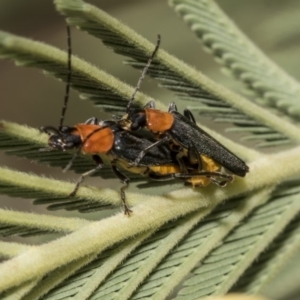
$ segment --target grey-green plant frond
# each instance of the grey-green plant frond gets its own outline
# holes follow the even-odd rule
[[[25,283],[24,289],[26,289],[25,293],[23,294],[21,299],[25,300],[38,299],[44,299],[47,294],[56,287],[67,278],[71,276],[76,272],[92,261],[97,257],[97,253],[95,253],[88,256],[86,256],[68,264],[60,267],[43,278],[40,278],[34,282],[32,287],[32,281],[27,286]],[[60,297],[63,299],[65,295],[61,291]]]
[[[30,250],[4,263],[0,267],[0,275],[2,279],[0,283],[0,290],[5,290],[29,280],[42,276],[60,266],[95,252],[100,252],[116,243],[125,239],[146,231],[150,229],[157,229],[167,222],[196,210],[201,207],[208,206],[212,208],[226,198],[234,197],[244,193],[248,190],[255,190],[272,185],[275,181],[280,181],[292,174],[300,172],[300,166],[293,162],[298,159],[299,153],[299,148],[291,150],[260,159],[251,164],[250,167],[253,171],[243,180],[236,180],[238,184],[232,184],[226,189],[206,189],[201,192],[201,201],[199,200],[200,192],[189,189],[178,190],[169,193],[163,196],[149,196],[147,202],[144,195],[142,200],[138,195],[132,195],[128,192],[128,200],[135,200],[138,205],[134,206],[135,211],[129,221],[122,213],[101,221],[93,222],[70,234],[61,238],[42,245],[34,249],[35,255],[33,255]],[[288,216],[284,220],[279,222],[278,228],[290,220],[290,216],[298,211],[299,202],[295,201],[291,205],[287,205],[287,211],[284,215]],[[282,162],[287,168],[283,170],[279,164],[273,164],[273,160]],[[11,267],[18,265],[18,272],[10,273],[16,269]],[[207,210],[205,208],[202,212],[203,216],[207,214]],[[60,249],[59,253],[54,249]],[[267,171],[268,176],[264,176]],[[291,195],[291,199],[296,198]],[[81,193],[77,196],[81,197]],[[101,235],[101,239],[97,238]]]
[[[18,287],[5,292],[6,293],[1,294],[2,298],[8,300],[20,300],[24,299],[24,295],[25,297],[31,289],[38,283],[38,280],[35,280],[25,283]]]
[[[20,197],[32,199],[37,198],[36,204],[42,204],[55,203],[61,209],[65,208],[70,210],[74,209],[78,210],[83,209],[83,210],[94,209],[103,209],[112,206],[119,206],[119,195],[116,191],[108,189],[103,189],[99,190],[86,187],[82,187],[74,198],[70,198],[69,195],[74,189],[74,184],[69,182],[65,182],[58,180],[48,178],[13,170],[7,168],[1,167],[0,178],[0,189],[1,193],[14,197]],[[53,209],[57,209],[56,205]],[[134,203],[137,200],[133,200]]]
[[[160,49],[157,54],[155,59],[149,70],[148,74],[161,82],[161,86],[176,92],[179,96],[179,100],[183,99],[198,101],[201,105],[188,107],[193,110],[197,110],[219,122],[225,122],[230,123],[229,128],[231,128],[233,123],[246,139],[263,140],[258,146],[263,147],[273,147],[277,145],[288,144],[290,139],[298,142],[299,136],[299,130],[294,126],[289,123],[284,124],[288,126],[285,131],[282,119],[257,106],[241,96],[236,94],[206,77],[205,75]],[[154,45],[131,29],[93,5],[88,4],[81,0],[56,0],[55,3],[58,9],[66,16],[69,23],[101,39],[103,43],[113,49],[116,53],[124,55],[132,58],[127,63],[137,68],[142,69],[149,56],[154,49]]]
[[[144,296],[150,297],[154,299],[165,299],[195,267],[232,229],[239,224],[239,223],[253,208],[263,204],[268,201],[270,194],[270,188],[266,188],[253,194],[245,199],[244,197],[233,199],[225,204],[216,208],[210,215],[205,218],[198,224],[197,228],[193,228],[189,233],[182,238],[176,247],[172,247],[172,251],[162,260],[143,284],[140,277],[138,282],[140,285],[133,294],[132,299],[138,299]],[[133,282],[137,280],[138,276],[131,276],[122,290],[123,299],[130,298],[125,296],[129,289],[134,286]],[[199,213],[195,213],[192,219],[190,215],[184,222],[178,222],[178,227],[187,226],[191,221],[199,223]],[[169,236],[164,238],[164,242],[160,247],[165,249],[172,237],[180,228],[172,229]],[[144,267],[157,257],[156,250],[144,260],[142,270],[149,271]],[[167,277],[160,285],[157,282],[160,277]],[[222,220],[226,215],[226,224],[222,224]],[[98,293],[105,289],[104,286],[98,289]]]
[[[68,233],[78,229],[90,222],[83,219],[57,217],[44,215],[40,214],[28,213],[0,209],[0,235],[5,237],[13,235],[27,236],[31,235],[35,235],[49,233]]]
[[[278,117],[268,106],[262,107],[227,89],[163,50],[159,49],[148,73],[165,87],[177,93],[184,103],[185,99],[199,102],[198,111],[219,121],[234,123],[226,129],[241,132],[242,139],[260,140],[260,146],[275,146],[290,143],[290,148],[271,154],[266,154],[240,144],[201,124],[201,128],[236,155],[247,162],[250,171],[244,177],[234,176],[234,181],[223,188],[213,184],[203,188],[185,187],[179,179],[161,188],[145,177],[132,175],[130,187],[126,191],[126,200],[133,213],[127,217],[121,208],[120,182],[110,188],[103,182],[97,186],[81,185],[75,197],[69,197],[76,184],[35,174],[17,170],[11,166],[0,166],[0,194],[20,198],[20,204],[33,200],[35,211],[0,207],[0,247],[0,298],[18,300],[46,299],[53,300],[112,299],[125,300],[152,299],[156,300],[175,299],[198,299],[210,295],[222,295],[234,291],[258,294],[299,247],[300,177],[300,146],[291,146],[300,142],[300,129],[287,118]],[[131,29],[101,10],[80,0],[53,0],[57,10],[64,15],[69,23],[97,37],[116,52],[130,58],[129,64],[141,70],[155,46]],[[99,109],[117,112],[124,111],[135,89],[74,55],[71,60],[71,88],[77,90],[83,98],[90,100]],[[297,94],[296,83],[270,63],[267,76],[261,76],[261,70],[255,73],[255,65],[230,54],[227,50],[239,51],[237,40],[222,32],[217,19],[213,20],[209,14],[210,0],[201,12],[193,0],[186,0],[184,7],[193,8],[193,14],[200,12],[192,21],[204,20],[209,23],[214,35],[208,34],[205,38],[232,69],[235,74],[252,83],[256,92],[260,83],[265,99],[270,99],[272,92],[267,85],[272,80],[270,70],[274,70],[274,80],[281,90],[283,81]],[[44,151],[48,146],[48,136],[37,129],[8,121],[0,120],[0,149],[7,155],[52,167],[65,168],[75,151]],[[47,44],[0,31],[0,58],[9,59],[22,66],[37,68],[64,82],[68,81],[68,54]],[[72,166],[71,171],[82,173],[94,167],[91,156],[80,154]],[[152,100],[150,96],[137,92],[136,107],[142,107]],[[104,178],[114,177],[109,164],[94,174]],[[288,114],[293,105],[276,91],[275,98],[288,106],[280,112]],[[57,216],[54,211],[64,209],[73,212],[71,217],[61,210],[62,216]],[[87,213],[105,209],[107,217]],[[135,183],[145,186],[149,189],[132,190]],[[157,101],[157,107],[165,111],[168,107],[162,102]],[[226,47],[216,45],[221,34]],[[39,212],[46,205],[50,214]],[[180,0],[176,0],[176,8],[182,8]],[[117,208],[117,212],[109,212],[107,208]],[[106,162],[110,161],[104,154],[101,158]],[[117,167],[122,168],[122,159]]]
[[[184,282],[184,287],[180,290],[176,299],[195,299],[200,296],[217,295],[221,295],[227,293],[236,281],[247,268],[252,264],[255,259],[286,226],[296,217],[300,210],[299,199],[299,193],[292,196],[278,193],[280,195],[274,195],[269,205],[259,207],[239,226],[234,229],[232,233],[225,238],[222,244],[214,249],[198,268],[194,269],[192,276]],[[222,264],[218,263],[221,259]]]
[[[276,107],[277,110],[298,121],[300,117],[300,86],[298,82],[267,57],[263,52],[246,37],[218,6],[216,2],[212,0],[170,0],[169,2],[190,28],[203,43],[205,47],[215,57],[217,62],[221,63],[232,76],[245,84],[247,88],[253,92],[255,97],[261,104],[272,107]]]
[[[262,286],[262,290],[260,293],[265,295],[269,298],[275,298],[275,294],[282,299],[287,299],[287,298],[297,294],[299,286],[297,281],[294,281],[295,278],[299,278],[299,247],[291,258],[286,261],[283,265],[279,265],[280,271],[277,275],[275,272],[275,277],[269,282],[267,282],[266,286]]]
[[[119,109],[123,110],[132,94],[132,88],[114,77],[82,60],[73,55],[72,60],[72,67],[71,86],[75,89],[79,91],[84,99],[90,99],[96,105],[101,103],[101,107],[110,108],[115,111],[119,108],[116,107],[120,105]],[[68,67],[67,69],[67,53],[44,43],[35,41],[14,35],[6,32],[0,31],[0,57],[14,60],[19,66],[33,67],[41,69],[53,76],[67,82]],[[152,99],[140,92],[135,99],[143,105]]]
[[[55,299],[63,294],[65,298],[71,297],[76,300],[87,299],[94,294],[94,292],[107,278],[112,272],[116,272],[120,267],[120,265],[131,253],[135,249],[151,235],[154,231],[150,231],[134,237],[134,238],[116,245],[108,249],[99,255],[91,256],[90,263],[86,263],[84,267],[78,268],[77,272],[63,282],[46,296],[45,299]],[[41,284],[46,286],[46,280]],[[137,259],[142,261],[142,256]],[[126,268],[123,264],[122,270]],[[126,275],[128,275],[127,271]]]
[[[24,251],[26,251],[32,246],[14,242],[10,242],[0,241],[0,257],[3,258],[10,258],[15,256],[18,255]]]
[[[234,292],[241,292],[254,294],[257,293],[261,293],[268,283],[273,279],[275,275],[279,273],[287,261],[291,260],[300,247],[300,220],[298,215],[273,242],[266,251],[262,253],[254,263],[243,275],[235,285],[232,290]]]

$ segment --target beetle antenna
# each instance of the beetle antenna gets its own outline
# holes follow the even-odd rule
[[[71,76],[71,53],[72,55],[71,46],[71,35],[70,28],[67,24],[66,28],[67,30],[67,35],[68,53],[68,60],[67,64],[68,64],[67,80],[65,93],[64,102],[62,110],[62,112],[58,129],[60,131],[63,125],[63,123],[65,116],[67,108],[67,104],[68,104],[70,88]]]
[[[161,39],[161,37],[159,33],[157,36],[157,42],[154,50],[152,53],[151,57],[149,58],[147,63],[143,70],[141,75],[135,88],[130,100],[127,105],[126,112],[128,112],[134,100],[136,93],[140,90],[140,86],[151,64],[159,48]]]

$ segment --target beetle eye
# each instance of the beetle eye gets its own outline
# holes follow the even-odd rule
[[[61,137],[57,135],[54,135],[50,136],[50,137],[48,141],[48,145],[52,148],[58,149],[60,150],[64,150],[64,142],[61,138]]]

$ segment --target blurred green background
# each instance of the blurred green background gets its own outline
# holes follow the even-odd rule
[[[100,1],[90,1],[155,43],[157,32],[162,35],[162,48],[200,70],[211,78],[241,92],[241,87],[233,80],[223,75],[220,71],[220,66],[216,64],[210,55],[204,52],[194,35],[168,5],[167,1],[157,0],[129,0],[125,1],[117,0],[104,0]],[[250,1],[230,0],[218,0],[217,2],[223,9],[253,41],[275,61],[294,77],[300,78],[299,56],[300,44],[300,0],[254,0]],[[43,75],[41,71],[28,68],[17,67],[10,61],[0,60],[0,81],[1,99],[0,118],[5,120],[37,127],[44,125],[58,125],[64,93],[65,85],[52,78]],[[28,0],[0,0],[0,30],[6,31],[23,36],[48,43],[66,50],[66,34],[64,18],[56,12],[52,1]],[[73,28],[72,33],[72,47],[73,53],[114,75],[129,84],[135,85],[140,73],[122,64],[122,58],[103,46],[99,40]],[[64,179],[73,179],[78,177],[71,174],[62,174],[61,170],[48,168],[16,157],[10,157],[0,153],[0,164],[24,171],[28,171]],[[83,121],[92,116],[103,118],[110,117],[95,109],[87,102],[80,100],[76,92],[72,92],[70,104],[65,123],[70,125]],[[167,103],[176,99],[173,94],[160,88],[151,79],[146,78],[141,89],[153,97]],[[2,207],[33,211],[45,211],[42,207],[34,208],[30,205],[28,200],[7,198],[2,195],[0,199]],[[88,179],[87,184],[99,184],[99,179]],[[280,298],[280,292],[273,289],[272,297]],[[55,214],[65,214],[65,212],[51,212]]]

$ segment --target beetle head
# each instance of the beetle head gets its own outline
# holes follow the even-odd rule
[[[72,127],[64,126],[59,130],[53,127],[47,126],[48,127],[43,127],[42,126],[41,131],[46,133],[49,135],[48,144],[50,149],[56,149],[62,151],[68,150],[71,149],[75,149],[81,146],[82,143],[81,138],[78,134],[75,133],[76,129]]]
[[[129,111],[119,122],[119,123],[123,129],[133,131],[137,130],[146,126],[146,115],[144,110],[132,108],[133,109],[129,109]]]

